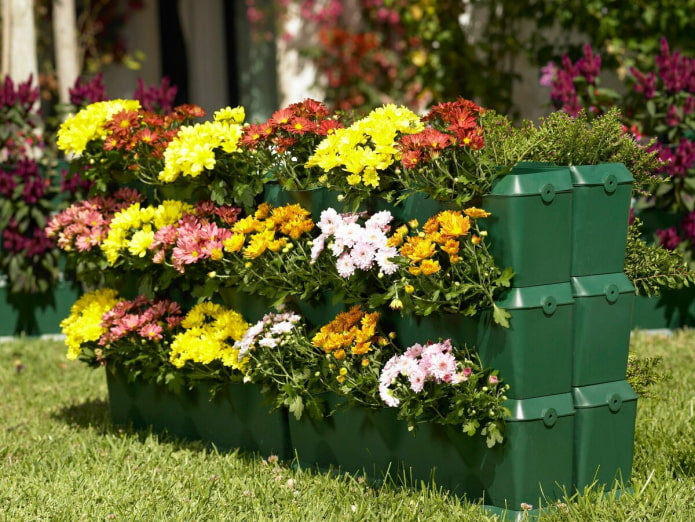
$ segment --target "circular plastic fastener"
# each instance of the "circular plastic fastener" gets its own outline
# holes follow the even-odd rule
[[[605,294],[606,298],[609,303],[614,303],[618,300],[620,292],[618,287],[614,284],[609,284],[605,290]]]
[[[552,296],[548,296],[543,298],[541,303],[543,310],[546,315],[552,315],[556,311],[557,305],[556,299]]]
[[[554,185],[550,184],[546,184],[541,187],[540,191],[541,197],[544,202],[549,203],[553,201],[555,197],[555,189]]]
[[[550,428],[556,424],[558,417],[556,410],[553,408],[548,408],[543,411],[543,421],[545,426]]]
[[[622,403],[622,399],[618,393],[609,396],[608,401],[608,406],[611,412],[616,413],[621,409]]]
[[[617,178],[614,174],[610,174],[605,177],[604,182],[604,188],[606,192],[610,194],[616,191],[618,184]]]

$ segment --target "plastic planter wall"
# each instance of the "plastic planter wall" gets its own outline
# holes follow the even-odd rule
[[[170,392],[165,386],[138,380],[131,382],[120,368],[106,368],[107,382],[112,420],[118,424],[131,424],[135,428],[151,427],[156,431],[191,440],[200,440],[215,444],[220,449],[231,449],[238,448],[268,456],[272,454],[286,459],[292,456],[285,410],[269,413],[270,407],[264,401],[259,388],[254,384],[231,383],[226,385],[211,399],[209,386],[201,384],[190,390],[183,390],[179,393]]]
[[[563,496],[562,486],[572,482],[572,447],[574,424],[574,411],[571,393],[560,395],[508,402],[512,413],[506,424],[507,442],[488,449],[483,437],[470,437],[459,430],[439,425],[420,425],[415,432],[409,432],[405,423],[397,420],[394,410],[340,409],[323,421],[289,419],[291,438],[301,464],[325,469],[339,467],[341,472],[366,473],[372,478],[382,479],[387,473],[394,479],[405,477],[407,485],[433,480],[436,484],[458,495],[465,495],[469,498],[483,498],[487,510],[521,512],[522,502],[539,507],[540,498],[559,499]],[[336,406],[336,398],[329,398],[329,405]]]

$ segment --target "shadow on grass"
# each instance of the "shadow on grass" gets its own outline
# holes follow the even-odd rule
[[[103,434],[117,431],[111,421],[108,402],[98,398],[96,399],[90,399],[82,403],[62,407],[51,415],[56,420],[58,420],[70,426],[80,428],[90,428],[95,429],[101,434]]]
[[[254,460],[262,456],[252,452],[246,452],[239,448],[231,447],[220,448],[213,443],[191,438],[180,436],[170,433],[165,429],[160,429],[148,425],[134,424],[130,422],[126,424],[115,423],[112,419],[108,401],[97,398],[87,400],[81,403],[64,406],[51,414],[52,418],[73,428],[81,430],[92,430],[99,435],[110,435],[127,436],[142,443],[153,437],[161,444],[171,445],[176,450],[198,451],[209,453],[222,453],[229,454],[236,453],[238,458]]]

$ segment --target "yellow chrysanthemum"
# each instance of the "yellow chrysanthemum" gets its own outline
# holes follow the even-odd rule
[[[236,108],[227,107],[220,109],[214,113],[213,120],[223,122],[228,122],[240,124],[244,122],[245,118],[245,109],[241,106],[234,107]]]
[[[490,217],[491,213],[475,207],[471,207],[464,210],[465,214],[470,217],[476,219]]]
[[[214,303],[204,302],[193,307],[186,316],[182,324],[185,330],[175,336],[170,348],[170,362],[177,367],[183,367],[187,361],[204,364],[209,364],[218,359],[226,366],[236,369],[242,369],[247,361],[238,361],[238,351],[229,340],[236,341],[241,339],[248,328],[248,324],[239,313]]]
[[[66,356],[71,360],[75,360],[81,352],[83,343],[97,341],[106,330],[101,325],[103,315],[114,307],[118,301],[117,292],[111,289],[100,289],[82,295],[72,306],[68,317],[61,321],[60,326],[65,338],[65,342],[68,349]]]
[[[149,247],[153,243],[155,233],[151,226],[152,225],[145,225],[142,229],[135,232],[129,242],[127,247],[130,254],[140,257],[144,257]]]
[[[193,177],[197,177],[205,170],[213,170],[216,165],[215,149],[220,148],[227,153],[232,153],[236,151],[242,134],[242,130],[239,124],[220,121],[193,124],[189,126],[182,126],[177,135],[169,144],[164,153],[164,168],[159,174],[160,181],[167,182],[172,182],[182,175]]]
[[[108,135],[103,125],[108,122],[114,114],[125,110],[136,111],[140,109],[140,103],[136,100],[115,99],[108,101],[97,102],[89,105],[74,115],[67,118],[60,126],[57,133],[57,147],[67,153],[77,155],[82,154],[90,141],[104,138]]]
[[[223,246],[225,251],[230,253],[239,252],[243,247],[245,243],[246,237],[244,234],[234,234],[223,241]]]
[[[426,237],[413,236],[407,239],[406,243],[402,246],[400,251],[402,255],[408,258],[412,262],[416,263],[431,257],[436,253],[436,245],[430,238]]]
[[[361,183],[374,188],[379,184],[379,172],[385,170],[400,157],[396,142],[399,135],[422,131],[423,125],[419,117],[407,108],[389,104],[374,110],[366,117],[356,122],[348,128],[338,129],[321,141],[306,164],[307,167],[318,167],[327,172],[336,168],[341,168],[349,175],[345,178],[349,185],[357,185]]]
[[[437,216],[437,220],[440,226],[440,232],[442,236],[457,237],[468,234],[471,226],[470,217],[461,215],[461,212],[455,211],[443,211]]]
[[[182,201],[174,200],[165,200],[155,208],[153,219],[152,220],[156,229],[159,229],[174,224],[182,217],[184,213],[191,213],[194,209],[193,205]]]

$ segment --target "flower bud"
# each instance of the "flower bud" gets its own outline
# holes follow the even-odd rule
[[[395,298],[390,302],[389,307],[394,310],[400,310],[403,308],[403,304],[401,300],[397,298]]]
[[[215,278],[217,274],[216,275],[216,271],[210,271],[209,273],[208,271],[207,277],[211,278]]]

